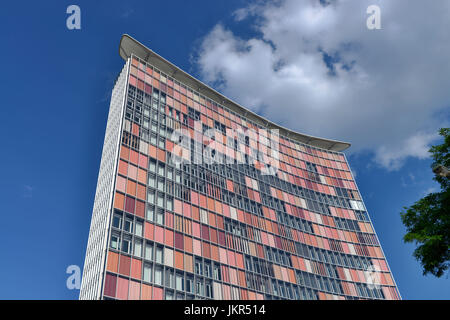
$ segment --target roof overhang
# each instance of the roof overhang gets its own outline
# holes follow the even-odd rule
[[[165,59],[144,45],[127,34],[124,34],[121,39],[119,49],[119,54],[125,61],[133,54],[175,79],[197,91],[203,95],[211,99],[237,113],[268,129],[278,129],[280,134],[302,143],[324,149],[340,152],[350,147],[350,143],[316,137],[296,132],[276,124],[253,112],[226,97]]]

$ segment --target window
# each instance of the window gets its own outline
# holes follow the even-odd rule
[[[175,280],[174,271],[171,269],[166,269],[165,274],[165,285],[170,288],[175,288]]]
[[[150,206],[147,206],[146,219],[153,222],[154,220],[154,211],[155,211],[154,207]]]
[[[111,248],[118,250],[119,246],[119,236],[117,235],[111,235],[111,239],[110,244]]]
[[[206,297],[212,298],[212,288],[211,283],[210,281],[206,281],[205,286],[205,291]]]
[[[148,190],[148,192],[147,199],[148,203],[153,204],[155,203],[155,191],[151,190]]]
[[[161,137],[160,137],[158,141],[158,147],[162,149],[165,149],[165,139]]]
[[[158,190],[164,192],[164,188],[165,184],[164,182],[164,178],[158,178]]]
[[[129,237],[122,239],[122,251],[126,253],[130,253],[131,249],[131,238],[127,238]]]
[[[176,275],[176,290],[183,291],[184,289],[184,285],[183,285],[184,283],[182,274],[178,273]]]
[[[211,262],[207,261],[205,261],[204,268],[205,272],[205,276],[207,277],[211,277]]]
[[[148,186],[154,188],[156,187],[156,182],[155,184],[156,179],[154,174],[149,174],[148,179]]]
[[[164,194],[162,193],[158,193],[158,198],[157,203],[158,207],[164,208]]]
[[[158,246],[156,249],[156,256],[155,258],[156,262],[161,263],[162,265],[163,261],[163,248]]]
[[[142,131],[141,129],[141,136],[142,140],[146,141],[147,143],[149,138],[148,135],[149,134],[147,130],[143,129]]]
[[[186,291],[189,293],[194,293],[193,276],[187,276],[186,279]]]
[[[145,263],[144,266],[143,276],[143,280],[147,282],[151,282],[152,280],[152,266],[151,264]]]
[[[166,131],[164,126],[160,126],[160,137],[163,138],[163,141],[165,145],[165,139],[164,139],[166,135]]]
[[[158,125],[156,121],[152,121],[151,128],[152,131],[156,133],[157,133]],[[156,138],[156,135],[155,136]]]
[[[219,265],[215,264],[214,263],[213,272],[213,276],[215,280],[221,280],[221,275]]]
[[[138,221],[137,220],[135,227],[135,234],[138,236],[142,237],[143,230],[143,226],[142,222]]]
[[[173,300],[174,296],[173,292],[171,291],[166,291],[165,294],[165,299],[168,300]]]
[[[145,259],[150,260],[154,259],[153,258],[153,244],[149,243],[146,243],[145,250]]]
[[[158,173],[160,176],[164,176],[165,169],[164,164],[160,163],[159,162],[158,169]]]
[[[202,262],[201,260],[196,258],[195,261],[195,273],[199,275],[202,275]]]
[[[204,287],[203,280],[201,279],[197,279],[196,282],[196,295],[204,296]]]
[[[121,229],[122,225],[122,217],[119,215],[115,214],[113,218],[113,227],[120,229]]]
[[[168,211],[172,211],[173,209],[173,198],[169,197],[166,200],[166,208]]]
[[[131,219],[127,218],[125,220],[124,227],[124,231],[131,232],[132,232],[133,222]]]
[[[142,257],[142,242],[138,240],[135,240],[134,247],[134,254],[135,256]]]
[[[156,173],[156,161],[154,160],[150,160],[149,167],[149,171],[155,173]]]
[[[289,299],[293,299],[293,292],[290,285],[287,285],[287,295]]]
[[[276,282],[277,281],[272,280],[272,284],[273,294],[276,296],[280,295],[278,293],[278,286]]]
[[[152,133],[151,136],[150,140],[151,144],[156,145],[157,138],[156,134]]]
[[[162,268],[160,267],[156,267],[155,270],[155,276],[154,283],[160,285],[162,285],[163,280],[162,275]]]
[[[159,225],[164,225],[164,211],[160,209],[157,210],[156,219],[156,223],[161,224]]]

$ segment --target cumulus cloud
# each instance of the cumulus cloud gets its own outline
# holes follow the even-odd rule
[[[374,151],[374,162],[391,170],[399,169],[408,157],[426,158],[429,144],[437,138],[436,133],[439,127],[447,125],[445,113],[450,103],[450,18],[450,2],[445,0],[429,1],[320,0],[286,0],[267,2],[256,2],[234,12],[236,25],[246,20],[253,23],[255,35],[250,37],[232,32],[230,26],[216,25],[203,39],[196,61],[202,79],[246,107],[282,125],[307,134],[352,142],[349,152]],[[366,28],[367,6],[377,4],[381,9],[381,30],[370,30]]]
[[[431,142],[438,138],[438,133],[427,134],[419,133],[413,135],[405,140],[399,147],[394,150],[390,150],[390,149],[383,145],[377,148],[376,157],[376,161],[385,167],[394,170],[399,169],[404,161],[408,156],[415,157],[420,159],[424,159],[430,156],[428,152],[429,146]]]

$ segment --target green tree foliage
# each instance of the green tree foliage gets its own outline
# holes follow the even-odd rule
[[[419,200],[409,207],[404,207],[404,211],[401,212],[401,218],[403,223],[406,227],[407,231],[403,238],[405,242],[413,242],[417,244],[416,248],[413,255],[421,264],[423,268],[423,274],[425,275],[430,273],[439,278],[450,268],[450,178],[436,175],[434,179],[441,185],[441,192],[431,193]],[[433,159],[432,169],[435,165],[440,164],[450,168],[450,156],[449,152],[450,144],[450,128],[442,128],[438,133],[445,139],[442,144],[431,147],[429,151]]]

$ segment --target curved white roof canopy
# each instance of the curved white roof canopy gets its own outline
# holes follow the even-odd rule
[[[127,34],[124,34],[121,39],[119,49],[119,54],[125,61],[133,54],[157,68],[161,71],[204,95],[222,105],[267,129],[278,129],[281,135],[305,144],[328,150],[340,152],[350,147],[350,143],[316,137],[296,132],[283,127],[272,122],[243,107],[182,70],[136,40]]]

